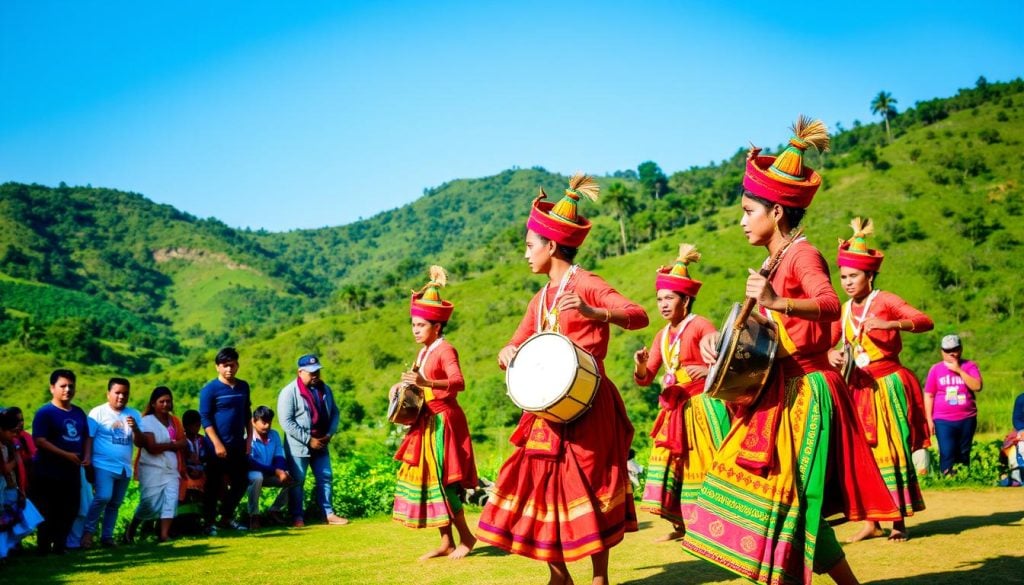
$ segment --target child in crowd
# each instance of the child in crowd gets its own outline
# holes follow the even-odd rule
[[[213,446],[201,432],[201,416],[197,410],[186,410],[181,419],[185,431],[186,449],[182,452],[185,470],[179,491],[179,503],[173,529],[175,533],[197,533],[201,530],[202,504],[207,481],[206,460],[214,454]]]
[[[9,409],[0,411],[0,566],[4,563],[10,550],[16,547],[22,538],[34,531],[43,518],[32,504],[26,497],[24,487],[18,481],[18,472],[20,457],[16,445],[19,429],[19,417]]]
[[[266,486],[289,488],[293,482],[291,477],[286,470],[287,466],[280,437],[278,433],[270,428],[275,413],[268,406],[258,406],[253,414],[252,427],[254,432],[249,462],[248,508],[251,530],[260,529],[259,500],[262,488]],[[278,512],[272,509],[271,513]]]
[[[17,433],[15,437],[14,444],[15,448],[19,455],[18,461],[17,476],[18,484],[27,494],[29,487],[29,482],[32,471],[31,463],[36,454],[37,449],[34,441],[29,433],[25,431],[24,420],[24,414],[21,408],[15,406],[7,409],[11,416],[13,416],[17,422]]]
[[[188,497],[187,490],[193,490],[201,493],[206,480],[205,465],[206,459],[213,451],[208,439],[200,433],[201,425],[201,418],[199,412],[195,410],[188,410],[183,414],[182,421],[185,430],[187,445],[187,450],[185,454],[186,478],[182,498],[184,502]]]

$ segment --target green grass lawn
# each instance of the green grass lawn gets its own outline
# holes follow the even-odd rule
[[[311,526],[301,529],[268,528],[251,534],[237,533],[210,538],[182,538],[167,546],[149,542],[109,550],[101,549],[42,559],[30,555],[13,558],[0,572],[2,583],[250,583],[513,584],[545,582],[547,571],[544,564],[481,545],[465,560],[453,561],[443,558],[418,563],[417,556],[437,544],[437,530],[408,530],[383,517],[356,521],[346,527]],[[1024,563],[1024,550],[1021,546],[1024,524],[1024,489],[995,489],[930,491],[925,494],[929,509],[908,520],[912,539],[900,544],[878,539],[844,546],[850,563],[863,582],[903,585],[984,584],[1019,583]],[[655,585],[716,583],[737,584],[746,582],[684,553],[677,543],[654,543],[656,538],[668,532],[668,524],[642,512],[640,532],[627,535],[625,541],[611,551],[611,582]],[[570,565],[578,584],[589,583],[589,560]],[[860,527],[851,523],[837,528],[838,537],[845,539]],[[475,523],[480,511],[470,510],[471,525]],[[814,583],[830,583],[827,577],[815,576]]]

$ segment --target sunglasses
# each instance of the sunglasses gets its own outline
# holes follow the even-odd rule
[[[960,347],[955,347],[957,348],[947,349],[942,349],[940,350],[944,353],[948,353],[961,352],[962,348]]]

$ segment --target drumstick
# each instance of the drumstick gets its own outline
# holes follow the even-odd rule
[[[771,258],[767,266],[758,271],[760,275],[769,279],[777,268],[782,256],[803,232],[802,226],[792,232],[786,242]],[[734,323],[734,329],[738,331],[746,326],[747,320],[756,303],[756,299],[747,297]]]

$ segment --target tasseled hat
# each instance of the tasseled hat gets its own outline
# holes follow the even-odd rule
[[[528,229],[561,245],[577,248],[581,246],[591,228],[591,222],[578,214],[577,207],[582,195],[594,201],[598,199],[600,187],[592,177],[577,172],[570,180],[569,188],[565,190],[565,197],[557,203],[543,201],[547,196],[542,187],[539,194],[533,201],[527,224]]]
[[[868,249],[865,238],[873,232],[873,225],[870,219],[863,219],[857,217],[852,220],[850,225],[854,232],[853,236],[848,240],[839,239],[839,245],[837,261],[838,266],[873,272],[878,272],[885,255],[879,250]]]
[[[430,281],[418,291],[413,291],[410,304],[410,314],[414,317],[418,317],[435,322],[447,322],[450,318],[454,307],[450,302],[442,300],[440,294],[440,289],[447,284],[447,272],[440,266],[434,265],[429,268]]]
[[[691,278],[688,273],[688,265],[692,262],[700,261],[701,255],[692,244],[680,244],[679,255],[672,267],[664,266],[658,270],[656,281],[656,290],[668,289],[689,297],[696,297],[702,283]]]
[[[820,175],[803,164],[803,153],[810,145],[823,152],[829,150],[829,137],[825,125],[819,120],[812,121],[801,114],[792,128],[794,135],[789,141],[787,148],[777,157],[759,155],[761,148],[752,147],[748,155],[743,183],[743,188],[761,198],[787,207],[808,208],[821,183]]]

